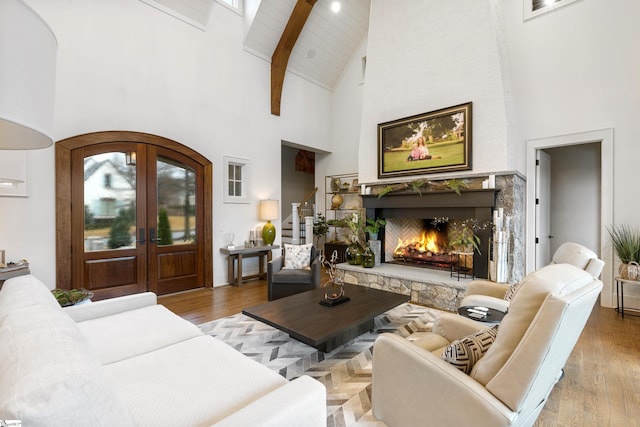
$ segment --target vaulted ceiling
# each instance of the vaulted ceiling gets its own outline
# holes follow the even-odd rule
[[[370,0],[338,0],[342,7],[336,14],[330,9],[334,0],[316,0],[292,51],[288,61],[287,70],[313,82],[329,90],[333,90],[347,63],[362,41],[368,30],[369,18]],[[255,11],[255,15],[246,33],[244,44],[244,49],[270,61],[287,25],[296,4],[296,0],[261,0]]]

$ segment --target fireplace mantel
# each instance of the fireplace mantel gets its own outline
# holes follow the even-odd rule
[[[389,194],[382,197],[372,196],[363,196],[363,206],[366,210],[367,218],[434,218],[438,217],[461,218],[474,218],[480,222],[491,222],[493,209],[496,205],[497,196],[500,190],[494,189],[465,190],[458,194],[454,192],[425,192],[421,194]],[[490,237],[490,229],[477,231],[477,234],[482,243],[481,253],[474,253],[474,276],[482,278],[488,278],[488,244]],[[379,238],[383,241],[382,245],[384,249],[384,229],[382,229]]]

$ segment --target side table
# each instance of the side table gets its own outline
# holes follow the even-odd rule
[[[615,277],[616,285],[616,301],[617,305],[616,307],[616,311],[622,314],[623,318],[625,314],[624,309],[624,283],[635,285],[640,285],[640,281],[627,279],[624,279],[620,277]]]
[[[498,310],[486,307],[463,306],[458,308],[458,314],[464,317],[470,318],[470,319],[485,323],[500,323],[504,317],[506,313]]]
[[[239,247],[231,249],[227,248],[220,248],[221,253],[226,254],[228,262],[228,283],[240,286],[244,282],[252,279],[266,277],[265,262],[269,262],[272,258],[272,250],[280,247],[277,245],[271,245],[267,246],[245,247]],[[243,276],[242,270],[243,258],[259,257],[259,273],[247,276]],[[237,273],[236,271],[237,264]]]

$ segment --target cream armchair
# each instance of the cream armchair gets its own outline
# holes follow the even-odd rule
[[[449,425],[482,427],[519,426],[533,426],[581,333],[602,288],[602,282],[580,268],[565,264],[554,264],[540,269],[524,278],[520,287],[512,300],[510,309],[499,326],[495,340],[467,374],[442,359],[443,347],[466,334],[478,330],[478,323],[451,313],[442,316],[434,322],[433,332],[418,341],[412,342],[394,334],[383,334],[375,340],[373,356],[372,414],[390,427],[431,426]]]
[[[507,284],[498,283],[483,279],[477,279],[469,283],[465,296],[461,301],[460,306],[482,306],[491,308],[506,312],[509,307],[509,301],[505,300],[505,296],[510,286]],[[571,242],[565,242],[554,253],[551,264],[556,264],[565,263],[573,265],[584,270],[590,274],[595,278],[599,277],[604,266],[604,262],[598,258],[597,254],[589,249],[579,244]]]

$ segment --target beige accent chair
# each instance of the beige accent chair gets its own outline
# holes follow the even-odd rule
[[[391,427],[434,426],[472,426],[477,427],[532,426],[543,408],[552,389],[561,376],[562,369],[581,333],[603,286],[602,282],[580,268],[566,264],[553,264],[538,270],[525,277],[511,302],[510,309],[500,325],[495,340],[468,375],[442,359],[443,349],[451,342],[488,326],[452,313],[445,313],[434,322],[433,331],[414,343],[395,334],[383,334],[375,340],[373,356],[372,411],[374,416]]]
[[[498,283],[483,279],[477,279],[469,283],[465,296],[461,301],[460,306],[480,306],[492,308],[504,312],[508,311],[509,306],[509,301],[505,300],[505,296],[509,288],[510,284]],[[598,258],[597,254],[584,246],[577,243],[567,242],[561,245],[554,253],[551,264],[557,264],[564,263],[573,265],[584,270],[590,274],[595,278],[599,277],[604,266],[604,262]]]

